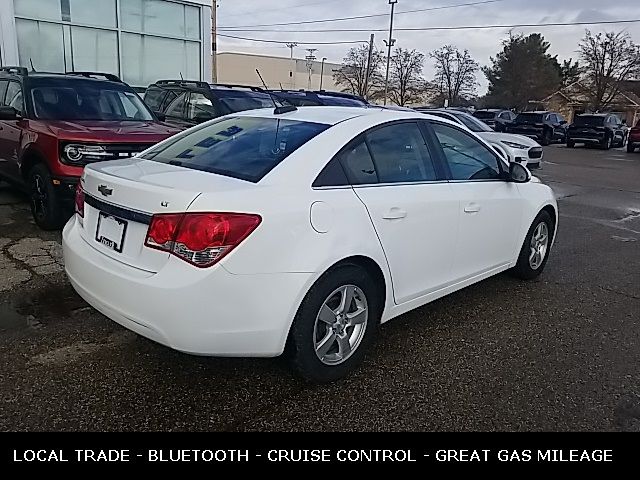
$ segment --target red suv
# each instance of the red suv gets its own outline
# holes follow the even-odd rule
[[[179,131],[159,122],[133,89],[114,75],[85,72],[59,74],[31,72],[21,67],[1,67],[0,72],[0,177],[29,192],[32,212],[37,225],[46,230],[59,229],[72,214],[75,189],[85,165],[94,162],[130,157],[175,134]]]
[[[632,153],[637,149],[635,148],[640,148],[640,121],[639,119],[635,126],[630,129],[629,134],[627,146],[627,152]]]

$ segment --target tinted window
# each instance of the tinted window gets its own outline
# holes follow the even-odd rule
[[[172,90],[168,90],[165,98],[160,107],[160,111],[165,111],[178,96],[177,92]]]
[[[215,95],[224,106],[231,112],[238,112],[255,109],[266,108],[273,108],[273,102],[268,94],[258,92],[244,91],[228,91],[216,90]]]
[[[144,99],[145,102],[150,109],[154,111],[160,111],[161,106],[163,101],[166,94],[166,91],[159,89],[150,88],[145,92]]]
[[[376,129],[366,135],[368,143],[380,183],[389,183],[425,181],[432,181],[437,179],[433,164],[420,129],[416,123],[400,123]]]
[[[507,120],[511,120],[511,116],[508,112],[504,112],[498,117],[501,119]]]
[[[474,132],[492,132],[493,129],[481,121],[475,118],[471,115],[461,112],[456,112],[452,114],[463,124],[470,130]]]
[[[600,116],[580,115],[575,118],[574,125],[579,126],[602,126],[604,122],[604,117]]]
[[[479,111],[478,111],[473,114],[473,116],[482,120],[491,120],[495,118],[496,114],[495,112]]]
[[[543,115],[542,114],[530,113],[521,113],[516,117],[516,121],[519,123],[530,124],[538,123],[542,123],[543,119]]]
[[[12,107],[19,112],[23,112],[23,98],[22,89],[20,84],[16,82],[9,82],[6,92],[5,97],[5,105]]]
[[[218,116],[211,100],[201,93],[190,93],[190,98],[187,107],[187,118],[191,120],[204,121],[214,118]]]
[[[166,116],[170,117],[179,118],[183,118],[184,116],[185,106],[189,93],[184,93],[173,101],[168,107],[166,111]]]
[[[329,127],[328,125],[271,118],[235,117],[221,120],[201,127],[185,136],[179,136],[172,142],[161,147],[156,147],[147,152],[142,158],[237,178],[253,182],[257,182],[298,148]]]
[[[366,105],[364,102],[354,99],[342,97],[323,95],[319,94],[318,98],[322,101],[323,105],[330,106],[336,106],[359,107],[365,107]]]
[[[108,83],[88,81],[75,81],[71,82],[59,82],[48,84],[39,81],[31,90],[36,118],[54,120],[76,120],[123,121],[152,120],[153,118],[148,108],[134,91]]]
[[[315,187],[328,187],[349,185],[349,182],[338,158],[335,158],[329,162],[315,180],[312,186]]]
[[[306,106],[319,106],[323,105],[318,101],[307,97],[285,96],[287,97],[279,97],[285,99],[289,103],[297,107]]]
[[[378,177],[368,147],[363,140],[348,147],[341,153],[339,157],[343,167],[352,185],[371,184],[378,183]]]
[[[446,125],[438,124],[433,124],[433,128],[446,158],[453,180],[476,180],[497,179],[501,177],[499,164],[496,155],[476,139],[460,130]]]
[[[5,96],[6,90],[8,86],[8,81],[0,81],[0,105],[3,105],[3,101]]]
[[[558,114],[556,114],[556,116],[558,123],[560,123],[566,120],[564,118],[562,115]]]

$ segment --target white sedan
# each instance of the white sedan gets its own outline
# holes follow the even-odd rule
[[[505,154],[510,162],[517,162],[529,168],[539,168],[543,157],[543,148],[534,139],[521,135],[497,132],[480,120],[464,112],[451,109],[422,109],[420,111],[445,118],[464,126],[482,138],[493,146],[498,148],[500,152]]]
[[[91,305],[116,322],[152,340],[190,354],[220,356],[279,356],[286,348],[297,371],[313,382],[327,382],[345,376],[362,361],[381,323],[508,269],[525,280],[538,276],[545,267],[557,227],[557,206],[552,192],[519,164],[508,165],[479,137],[452,122],[414,112],[335,107],[303,107],[295,111],[256,110],[225,117],[192,128],[145,151],[137,158],[87,165],[76,196],[76,214],[63,229],[65,270],[74,288]]]

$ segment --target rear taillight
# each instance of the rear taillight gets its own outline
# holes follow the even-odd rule
[[[257,228],[261,221],[261,216],[251,214],[229,213],[186,213],[182,214],[164,214],[154,215],[147,233],[145,246],[167,252],[198,267],[204,268],[212,266],[235,248]]]
[[[82,186],[79,181],[76,187],[75,200],[75,211],[79,216],[83,218],[84,216],[85,194]]]

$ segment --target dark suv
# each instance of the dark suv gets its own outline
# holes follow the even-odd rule
[[[549,111],[538,111],[534,112],[525,112],[518,114],[516,118],[511,124],[506,127],[506,132],[511,133],[518,134],[534,138],[542,145],[549,145],[554,142],[564,142],[566,138],[567,122],[561,114]]]
[[[326,91],[322,90],[318,91],[294,90],[273,90],[271,93],[286,102],[297,107],[304,106],[336,106],[359,107],[367,107],[369,104],[364,98],[347,93]]]
[[[506,132],[506,127],[512,123],[517,116],[515,113],[509,110],[495,109],[483,109],[481,110],[476,110],[473,114],[473,116],[481,120],[498,132]]]
[[[261,108],[273,108],[273,101],[268,93],[257,87],[223,84],[210,84],[198,81],[170,80],[161,80],[148,87],[144,96],[145,103],[162,119],[167,123],[178,128],[186,129],[218,117],[237,112]]]
[[[584,114],[576,116],[573,123],[568,127],[566,143],[569,148],[575,147],[576,143],[583,143],[587,145],[597,145],[604,149],[608,149],[612,147],[623,147],[626,143],[628,131],[626,126],[617,115],[611,114]]]
[[[171,136],[178,131],[160,123],[133,90],[116,76],[89,72],[78,72],[63,74],[29,72],[25,67],[1,67],[0,72],[0,177],[29,192],[32,212],[37,225],[47,230],[60,228],[72,214],[75,189],[85,165],[93,162],[130,157]]]

